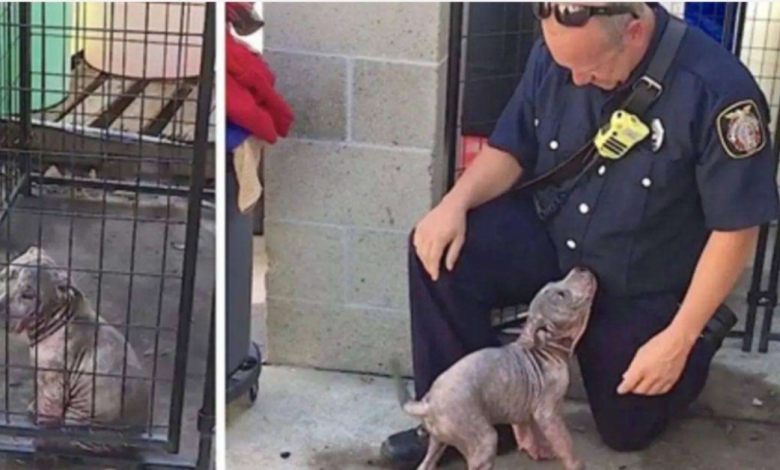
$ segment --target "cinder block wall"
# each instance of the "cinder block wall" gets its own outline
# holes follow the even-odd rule
[[[269,270],[267,277],[268,328],[268,358],[270,362],[359,371],[387,372],[387,360],[396,353],[409,364],[408,299],[406,277],[406,241],[410,229],[441,195],[447,160],[442,151],[449,11],[448,4],[380,3],[264,3],[264,54],[277,76],[277,86],[296,111],[295,135],[270,148],[265,161],[266,235]]]

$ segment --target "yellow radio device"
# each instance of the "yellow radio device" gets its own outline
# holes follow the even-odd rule
[[[599,130],[594,140],[595,147],[600,155],[605,158],[612,159],[619,159],[626,155],[630,149],[643,140],[650,134],[650,128],[635,116],[622,110],[619,110],[613,113],[609,122]]]

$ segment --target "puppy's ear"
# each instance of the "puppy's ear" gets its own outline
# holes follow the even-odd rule
[[[35,257],[37,258],[40,251],[40,250],[37,246],[33,245],[30,245],[24,254],[30,256]]]

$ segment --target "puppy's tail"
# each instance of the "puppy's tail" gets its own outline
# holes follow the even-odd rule
[[[413,401],[408,389],[402,378],[400,362],[395,356],[390,362],[390,366],[396,389],[396,393],[399,404],[403,407],[408,403]]]
[[[402,378],[400,363],[397,358],[393,358],[390,362],[393,377],[396,387],[397,398],[402,409],[409,414],[414,416],[421,417],[425,416],[428,411],[428,406],[427,402],[414,400],[411,395]]]

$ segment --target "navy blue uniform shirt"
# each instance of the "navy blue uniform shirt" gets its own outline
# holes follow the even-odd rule
[[[605,292],[611,295],[630,295],[666,291],[685,292],[711,230],[734,230],[758,225],[776,219],[780,212],[775,174],[776,162],[767,125],[769,113],[765,98],[752,76],[738,58],[695,27],[689,27],[666,77],[664,92],[642,119],[652,130],[652,134],[619,160],[602,159],[576,183],[561,209],[546,221],[564,272],[579,263],[596,271]],[[595,135],[599,125],[607,121],[625,95],[620,92],[644,72],[669,20],[668,12],[656,5],[656,27],[647,55],[624,86],[611,93],[592,86],[576,87],[571,81],[569,70],[556,64],[541,39],[534,45],[522,81],[502,113],[488,143],[517,157],[526,175],[543,173],[573,154]]]

